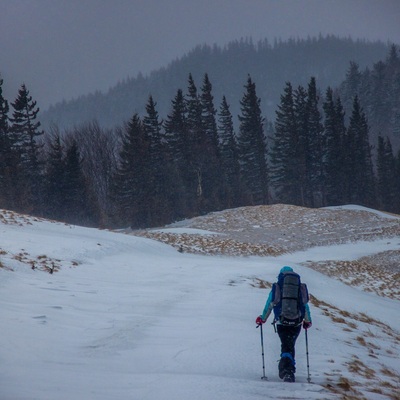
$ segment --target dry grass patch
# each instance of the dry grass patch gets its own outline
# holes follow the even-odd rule
[[[252,286],[261,289],[271,289],[272,287],[272,283],[269,282],[261,279],[259,278],[254,278],[250,284]]]
[[[256,255],[261,256],[273,256],[305,249],[312,247],[355,242],[363,240],[373,240],[400,236],[400,219],[384,217],[375,213],[361,210],[336,209],[316,209],[280,204],[259,206],[243,207],[216,212],[197,217],[180,224],[173,224],[165,228],[181,227],[186,228],[200,229],[216,233],[215,235],[181,234],[156,230],[138,230],[129,233],[139,236],[147,237],[164,242],[184,251],[202,254],[220,254],[238,256]]]
[[[356,286],[367,292],[372,292],[384,297],[400,300],[400,288],[399,284],[400,278],[400,267],[399,263],[400,257],[400,250],[392,250],[383,252],[370,256],[351,261],[336,261],[330,260],[318,262],[306,262],[304,265],[341,281],[351,286]]]
[[[330,318],[334,323],[343,325],[343,320],[347,321],[350,320],[358,322],[355,330],[351,330],[347,327],[342,329],[349,332],[348,339],[343,341],[343,344],[352,348],[356,347],[365,354],[368,358],[362,357],[365,360],[370,359],[372,363],[363,363],[360,356],[352,355],[350,360],[343,364],[354,379],[351,381],[344,377],[334,380],[332,375],[327,381],[326,388],[332,392],[340,394],[344,400],[354,398],[363,399],[365,393],[378,393],[390,399],[394,399],[398,396],[400,385],[400,375],[384,364],[385,357],[399,357],[399,333],[394,330],[388,325],[371,317],[364,313],[353,313],[341,310],[334,306],[311,295],[311,302],[313,306],[320,309],[322,313]],[[391,348],[382,349],[383,344]],[[386,378],[383,382],[382,378],[382,373]],[[376,330],[373,333],[371,329]]]
[[[182,234],[171,233],[152,231],[136,231],[134,235],[153,239],[168,244],[175,248],[181,252],[197,254],[210,255],[241,256],[276,256],[282,254],[283,250],[277,247],[247,242],[243,242],[230,238],[225,238],[218,235]]]
[[[356,389],[357,383],[348,379],[348,378],[342,376],[335,382],[330,379],[329,378],[327,383],[323,385],[326,389],[335,394],[339,394],[341,399],[352,400],[366,400],[366,398]]]
[[[347,363],[348,370],[353,374],[357,374],[367,379],[373,379],[376,375],[375,371],[364,364],[358,357],[354,356],[353,355],[353,360]]]
[[[398,378],[400,383],[400,374],[396,373],[395,371],[391,370],[385,366],[383,366],[380,371],[385,375],[394,378]]]
[[[57,221],[31,216],[27,214],[23,214],[8,210],[0,209],[0,224],[21,226],[28,225],[33,225],[32,222],[41,222],[45,221],[50,222],[57,222]]]
[[[61,260],[51,258],[44,254],[39,255],[35,257],[32,256],[22,248],[21,251],[15,254],[6,253],[8,258],[15,260],[22,264],[28,265],[31,269],[35,270],[44,271],[50,273],[58,272],[61,267]],[[7,269],[12,270],[11,267]]]

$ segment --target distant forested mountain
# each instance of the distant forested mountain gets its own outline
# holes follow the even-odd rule
[[[375,146],[378,141],[378,136],[388,137],[395,150],[400,150],[400,59],[396,46],[392,45],[384,59],[374,63],[372,67],[367,67],[363,70],[356,62],[351,62],[348,68],[345,79],[340,86],[338,92],[343,102],[346,113],[349,117],[355,96],[358,96],[361,105],[367,117],[370,130],[370,142]]]
[[[332,38],[319,39],[257,45],[244,41],[232,44],[225,49],[202,47],[147,78],[139,77],[120,84],[105,95],[99,93],[54,107],[46,115],[57,124],[43,130],[39,121],[39,109],[24,84],[15,101],[10,103],[2,95],[3,80],[0,78],[0,208],[89,226],[147,228],[219,210],[249,205],[281,203],[312,207],[357,204],[400,214],[400,59],[398,47]],[[384,51],[382,57],[372,61],[372,50],[378,53],[381,47]],[[65,122],[55,119],[56,115],[67,118]],[[360,61],[367,54],[372,62]],[[213,79],[205,71],[214,71]]]
[[[224,47],[202,45],[195,48],[183,57],[172,62],[166,67],[153,72],[147,76],[140,75],[120,82],[106,93],[98,92],[86,95],[70,101],[63,101],[51,107],[45,112],[41,113],[40,119],[45,129],[52,123],[63,129],[96,120],[101,127],[108,128],[118,126],[131,118],[134,113],[145,115],[145,105],[151,95],[156,103],[161,118],[165,118],[171,110],[171,101],[179,88],[185,92],[188,85],[188,75],[192,75],[195,81],[199,86],[206,72],[212,84],[215,104],[220,104],[224,95],[230,105],[236,128],[238,124],[237,116],[240,111],[240,101],[249,74],[257,85],[257,89],[261,102],[261,110],[264,116],[272,122],[275,118],[275,111],[286,82],[291,82],[293,86],[306,85],[311,76],[315,77],[319,88],[324,91],[327,86],[335,88],[341,84],[349,70],[350,62],[355,63],[359,69],[370,68],[380,60],[385,59],[389,52],[389,46],[381,42],[370,42],[330,36],[320,38],[296,39],[271,43],[266,40],[254,44],[251,39],[232,42]]]

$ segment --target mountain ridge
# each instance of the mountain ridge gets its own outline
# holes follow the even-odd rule
[[[323,90],[328,86],[337,87],[345,78],[345,74],[351,61],[358,63],[362,69],[384,58],[388,54],[389,45],[381,42],[371,42],[328,36],[324,37],[292,40],[271,44],[266,39],[255,44],[250,40],[234,41],[224,47],[204,45],[198,46],[188,53],[146,76],[140,74],[135,78],[129,78],[116,84],[105,93],[99,92],[91,93],[69,101],[64,101],[52,106],[40,116],[44,128],[54,124],[63,129],[95,120],[103,127],[110,128],[121,125],[136,112],[143,116],[148,98],[151,94],[157,103],[157,108],[161,117],[165,118],[170,111],[171,102],[178,89],[186,90],[188,75],[192,74],[199,88],[205,73],[209,75],[212,84],[216,108],[218,108],[223,95],[227,98],[234,116],[240,112],[239,104],[248,73],[257,85],[257,91],[261,101],[262,112],[267,119],[274,120],[274,112],[286,82],[291,81],[294,86],[306,84],[311,76],[315,76],[319,87]]]

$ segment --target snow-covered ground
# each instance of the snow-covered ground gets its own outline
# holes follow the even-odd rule
[[[50,222],[0,211],[0,310],[1,332],[0,357],[0,399],[5,400],[136,399],[140,400],[211,399],[222,400],[249,399],[337,399],[341,398],[396,399],[400,389],[399,353],[400,335],[399,299],[380,296],[346,284],[315,269],[315,264],[327,260],[353,260],[400,249],[400,237],[393,233],[360,241],[308,248],[274,257],[246,257],[210,256],[182,253],[167,245],[141,237]],[[255,329],[255,318],[262,311],[270,286],[282,265],[292,265],[308,285],[312,298],[313,325],[308,334],[311,384],[307,383],[307,368],[304,332],[297,341],[297,383],[283,383],[278,379],[279,340],[269,323],[264,325],[264,341],[267,382],[260,379],[262,372],[260,329]],[[195,234],[209,237],[215,226],[203,224]],[[252,229],[262,230],[263,223],[251,221]],[[302,220],[303,231],[315,229],[316,221],[310,227]],[[191,234],[182,226],[175,232]],[[371,228],[376,229],[377,220],[372,218]],[[340,214],[346,210],[330,210]],[[307,263],[314,263],[313,270]]]

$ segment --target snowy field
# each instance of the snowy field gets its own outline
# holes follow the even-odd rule
[[[150,239],[101,230],[83,228],[16,215],[0,210],[0,309],[1,331],[0,358],[0,400],[128,400],[190,400],[321,399],[398,399],[400,391],[400,311],[398,299],[363,291],[362,287],[347,285],[333,275],[321,274],[314,266],[327,260],[352,260],[400,250],[400,236],[390,234],[353,242],[314,247],[267,257],[236,257],[182,253],[173,247]],[[269,288],[282,265],[291,265],[308,285],[312,297],[311,310],[314,324],[308,333],[311,383],[307,383],[307,368],[304,332],[300,335],[296,347],[297,383],[283,383],[278,379],[279,340],[268,320],[264,327],[264,341],[267,382],[261,380],[262,368],[260,333],[253,322],[263,309]],[[215,229],[211,225],[198,227],[194,234],[208,237]],[[172,228],[181,234],[189,231],[182,226]],[[252,221],[252,228],[263,229],[262,224]],[[314,229],[302,221],[302,230]],[[394,223],[400,223],[397,218],[387,218]],[[345,210],[333,210],[339,214]]]

